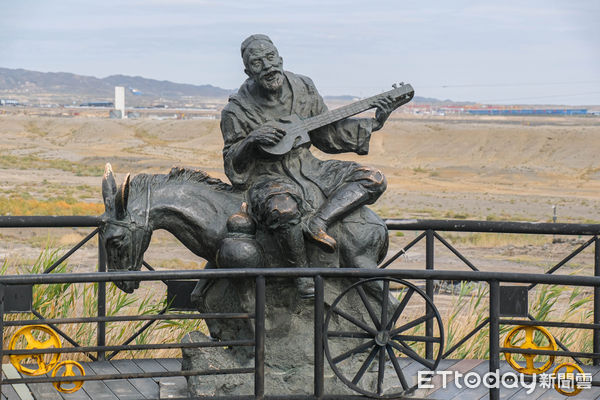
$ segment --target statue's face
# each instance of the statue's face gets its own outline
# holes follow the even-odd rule
[[[281,88],[284,82],[283,67],[283,60],[279,55],[275,46],[266,41],[259,40],[254,42],[247,50],[247,55],[245,58],[246,73],[263,88],[269,91],[275,91]]]

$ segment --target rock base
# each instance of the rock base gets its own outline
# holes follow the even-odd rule
[[[314,394],[314,299],[301,299],[293,279],[268,279],[266,287],[265,329],[265,394]],[[254,368],[254,347],[226,348],[222,347],[184,348],[182,370],[220,370],[238,368]],[[219,280],[207,290],[205,299],[200,308],[200,312],[254,312],[254,286],[247,281]],[[189,392],[191,396],[250,395],[254,394],[254,374],[238,374],[234,375],[216,375],[194,376],[187,379]],[[199,332],[191,332],[183,338],[184,343],[207,342],[213,340],[254,340],[254,320],[231,319],[227,320],[207,320],[211,338]],[[350,290],[335,307],[367,325],[374,325],[356,290]],[[327,394],[358,394],[336,376],[325,359],[324,374],[324,389]],[[325,281],[325,316],[337,297],[356,281],[351,279],[332,279]],[[328,346],[332,356],[343,354],[368,340],[364,338],[343,338],[329,340]],[[337,367],[346,378],[351,380],[366,359],[368,354],[358,353],[339,363]],[[360,331],[362,330],[337,314],[331,314],[328,331]],[[375,312],[381,312],[381,290],[375,285],[366,292],[368,300]],[[363,387],[375,387],[377,376],[369,371],[377,367],[374,362],[359,383]],[[390,311],[398,304],[395,298],[389,297]]]

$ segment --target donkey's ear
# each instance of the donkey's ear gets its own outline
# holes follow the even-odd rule
[[[102,192],[105,208],[107,212],[114,209],[114,198],[117,191],[117,187],[113,172],[110,163],[106,163],[105,170],[102,182]]]
[[[127,204],[129,196],[130,180],[130,174],[128,173],[116,196],[115,200],[116,205],[117,217],[120,218],[124,217],[125,213],[127,209]]]

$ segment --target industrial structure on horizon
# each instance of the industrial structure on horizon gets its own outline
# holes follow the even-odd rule
[[[436,115],[440,116],[449,115],[489,115],[512,116],[525,116],[544,115],[548,116],[597,115],[597,111],[584,108],[550,107],[539,106],[501,105],[486,105],[482,104],[456,105],[435,104],[409,104],[404,107],[402,111],[418,115],[420,114],[427,115]]]

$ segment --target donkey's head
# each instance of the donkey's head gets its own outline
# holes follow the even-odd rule
[[[130,201],[130,178],[129,173],[120,187],[117,186],[110,164],[106,164],[102,185],[102,191],[105,208],[100,227],[100,239],[106,251],[108,271],[139,271],[143,261],[143,255],[149,244],[152,232],[149,226],[149,213],[150,201],[149,192],[142,196],[137,192],[135,201]],[[139,281],[115,281],[116,286],[127,293],[131,293],[139,287]]]

